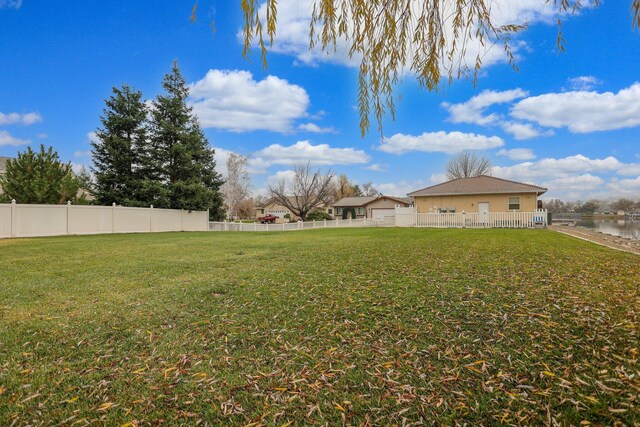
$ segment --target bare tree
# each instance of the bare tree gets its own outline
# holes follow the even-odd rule
[[[227,174],[225,182],[221,187],[221,191],[224,201],[224,205],[228,218],[233,218],[237,213],[237,207],[239,203],[249,197],[250,178],[247,169],[247,158],[241,154],[231,153],[227,160]]]
[[[368,182],[362,185],[362,192],[364,196],[371,197],[376,196],[381,193],[374,187],[372,182]]]
[[[295,215],[305,221],[308,213],[313,209],[331,199],[333,193],[335,188],[333,182],[334,174],[330,171],[323,175],[320,170],[312,171],[309,162],[305,165],[296,165],[294,168],[294,174],[291,182],[281,181],[275,185],[271,185],[268,190],[271,200],[286,207]]]
[[[473,177],[490,173],[493,167],[489,159],[485,157],[481,157],[474,153],[466,152],[462,152],[447,162],[446,171],[447,177],[449,180],[463,178]]]
[[[629,211],[633,209],[636,204],[635,202],[629,199],[622,197],[614,201],[611,205],[612,209],[614,212],[621,211]]]

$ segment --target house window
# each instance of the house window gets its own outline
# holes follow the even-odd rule
[[[357,215],[365,215],[365,209],[366,208],[361,207],[357,208]]]
[[[520,208],[520,198],[518,197],[509,197],[509,202],[508,209],[511,210],[519,210]]]
[[[331,208],[328,209],[328,214],[331,215],[333,214],[333,209]]]
[[[342,215],[342,210],[344,210],[340,207],[339,207],[337,208],[336,209],[336,215]]]

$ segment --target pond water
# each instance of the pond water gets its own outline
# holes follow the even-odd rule
[[[640,240],[640,222],[636,221],[622,220],[582,220],[576,222],[576,226],[587,228],[607,234],[635,240]]]

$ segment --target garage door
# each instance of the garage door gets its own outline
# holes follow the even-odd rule
[[[372,209],[372,218],[377,218],[381,219],[385,217],[386,216],[394,216],[395,212],[395,208],[389,208],[385,209]]]

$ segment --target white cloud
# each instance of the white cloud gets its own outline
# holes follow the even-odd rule
[[[308,116],[307,109],[309,103],[309,97],[305,89],[274,76],[269,76],[260,81],[254,80],[251,72],[235,70],[209,70],[204,78],[190,85],[190,101],[203,128],[214,128],[237,132],[260,130],[266,130],[283,133],[292,131],[294,120]]]
[[[386,172],[388,169],[388,165],[372,164],[370,165],[363,168],[363,169],[372,171],[377,172]]]
[[[550,136],[554,134],[554,130],[548,130],[544,131],[539,129],[528,123],[522,123],[506,121],[501,123],[501,127],[508,133],[512,135],[517,140],[522,140],[534,138],[540,136]]]
[[[289,187],[294,180],[295,175],[295,171],[291,170],[283,170],[275,173],[275,174],[268,177],[267,180],[268,185],[276,185],[283,181],[285,182],[285,186]]]
[[[563,177],[544,181],[544,186],[555,192],[568,191],[580,192],[596,190],[602,186],[605,181],[600,177],[588,173],[579,175]]]
[[[12,113],[4,114],[0,112],[0,125],[5,125],[18,124],[28,126],[42,121],[42,117],[39,113],[33,112],[28,113],[24,114],[16,113]]]
[[[74,153],[74,157],[77,158],[86,157],[90,157],[92,153],[90,150],[82,150],[80,151],[75,151]]]
[[[385,195],[394,196],[405,197],[407,193],[415,191],[421,188],[426,187],[422,180],[412,181],[408,181],[402,180],[402,181],[386,183],[374,183],[373,186],[380,192]]]
[[[299,130],[305,131],[313,133],[334,133],[337,131],[332,127],[321,127],[314,123],[303,123],[305,124],[300,124],[298,127]]]
[[[507,157],[511,160],[528,160],[535,159],[535,155],[531,149],[519,148],[515,148],[513,149],[503,149],[498,151],[497,154],[499,156],[503,156]]]
[[[595,198],[618,197],[622,195],[632,195],[635,184],[640,178],[636,178],[640,173],[640,163],[625,163],[612,156],[600,159],[593,159],[580,154],[563,158],[547,158],[532,162],[525,162],[507,167],[494,167],[493,176],[544,186],[550,190],[544,197],[549,198],[557,197],[569,200]],[[620,176],[629,176],[633,178],[619,179]]]
[[[4,8],[8,8],[19,9],[22,5],[22,0],[0,0],[0,9]]]
[[[39,139],[45,139],[49,136],[45,133],[41,133],[37,134],[37,136]]]
[[[486,90],[475,96],[465,102],[456,104],[444,103],[440,105],[449,112],[449,116],[448,120],[454,123],[467,123],[480,125],[482,126],[493,125],[502,127],[504,131],[514,136],[515,140],[522,140],[542,136],[552,135],[554,131],[543,131],[536,128],[531,123],[522,123],[506,120],[501,114],[495,113],[486,114],[486,110],[493,105],[509,103],[529,95],[527,91],[518,88],[510,90],[500,91]]]
[[[621,90],[617,93],[607,92],[602,93],[582,91],[578,91],[559,93],[551,93],[524,99],[515,104],[511,113],[514,117],[534,122],[542,126],[558,128],[566,127],[570,132],[579,133],[618,129],[640,126],[640,83],[635,83],[629,87]]]
[[[480,94],[473,97],[464,103],[452,104],[444,102],[440,105],[449,112],[449,120],[454,123],[470,123],[482,125],[495,124],[500,120],[500,116],[495,114],[484,115],[485,110],[489,107],[496,104],[508,103],[520,98],[528,96],[528,92],[518,88],[504,91],[483,90]]]
[[[11,146],[16,146],[27,145],[31,144],[31,140],[25,140],[14,137],[7,132],[8,131],[0,130],[0,146],[10,145]]]
[[[580,154],[563,158],[546,158],[533,162],[524,162],[516,165],[505,167],[494,167],[494,175],[503,178],[519,180],[544,179],[549,179],[549,177],[570,177],[576,174],[589,173],[619,172],[635,166],[635,164],[626,164],[611,156],[601,159],[592,159]]]
[[[640,176],[630,179],[625,179],[613,181],[608,184],[607,187],[611,192],[616,194],[620,196],[627,196],[640,197]]]
[[[327,144],[312,145],[309,141],[299,141],[294,144],[289,146],[285,146],[278,144],[273,144],[265,148],[254,153],[251,157],[251,161],[256,165],[268,166],[277,164],[282,165],[292,165],[309,162],[313,165],[346,165],[366,163],[370,161],[370,156],[363,151],[352,148],[337,148],[331,147]]]
[[[578,91],[588,91],[592,90],[596,86],[603,83],[594,76],[578,76],[580,77],[569,78],[568,81],[571,90]]]
[[[89,131],[86,136],[89,143],[99,142],[99,140],[95,131]]]
[[[504,145],[504,141],[500,138],[496,136],[487,136],[471,133],[464,133],[456,131],[452,132],[438,131],[440,132],[426,132],[418,136],[399,134],[384,139],[378,149],[385,152],[395,154],[401,154],[413,151],[428,152],[440,152],[450,154],[454,154],[469,150],[482,150],[500,147]]]

